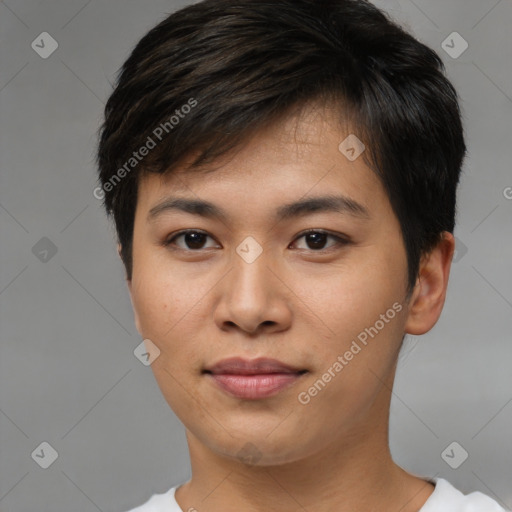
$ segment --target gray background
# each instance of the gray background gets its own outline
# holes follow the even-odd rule
[[[122,267],[116,252],[114,232],[92,192],[97,184],[93,159],[97,130],[115,73],[140,37],[169,13],[188,2],[156,0],[104,1],[65,0],[45,1],[9,0],[0,2],[1,194],[0,204],[1,250],[0,294],[1,308],[0,416],[0,508],[1,512],[42,511],[122,511],[145,501],[152,494],[188,480],[190,470],[183,426],[165,403],[149,369],[132,354],[141,341],[135,329]],[[512,2],[508,0],[405,0],[376,1],[424,42],[438,51],[446,64],[448,74],[461,95],[469,149],[460,190],[457,235],[458,252],[453,268],[443,317],[428,335],[410,338],[402,352],[391,409],[391,446],[396,462],[417,475],[445,477],[463,491],[480,490],[512,509],[512,333],[512,141]],[[470,454],[458,469],[452,469],[440,455],[454,440]],[[56,51],[44,60],[30,45],[45,30],[59,43]],[[455,59],[440,46],[455,30],[468,42],[469,48]],[[40,443],[48,442],[59,456],[47,470],[38,466],[51,452]],[[462,450],[456,445],[451,461],[461,459]]]

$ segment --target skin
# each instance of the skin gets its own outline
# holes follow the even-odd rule
[[[423,334],[436,324],[444,303],[454,245],[453,235],[446,232],[437,247],[422,259],[417,282],[407,303],[407,259],[399,224],[380,181],[360,157],[351,163],[337,148],[350,132],[335,121],[333,109],[308,107],[302,116],[291,116],[256,133],[238,151],[216,162],[215,172],[207,174],[186,172],[184,165],[168,176],[148,175],[140,181],[133,240],[133,275],[128,284],[138,332],[161,350],[151,368],[167,402],[185,426],[192,467],[192,479],[176,491],[176,499],[181,509],[213,512],[314,510],[318,512],[359,510],[417,512],[435,489],[433,485],[406,472],[392,461],[388,445],[389,406],[399,350],[404,333]],[[226,357],[272,357],[307,371],[294,385],[269,398],[257,400],[238,399],[219,390],[201,370]],[[344,194],[364,206],[370,214],[365,218],[343,212],[321,211],[276,222],[273,212],[283,204],[327,194]],[[396,302],[403,307],[306,406],[298,401],[299,392],[307,391],[349,347],[358,334],[374,324]],[[170,209],[148,222],[148,212],[168,196],[207,200],[225,210],[226,219],[218,220]],[[250,235],[260,244],[263,252],[253,263],[247,263],[235,250]],[[340,246],[330,235],[317,242],[300,234],[311,227],[345,237],[350,242]],[[207,233],[199,241],[182,236],[166,247],[163,243],[184,228]],[[243,461],[239,451],[250,446],[255,456],[252,461]]]

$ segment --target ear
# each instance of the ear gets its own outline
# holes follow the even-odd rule
[[[125,275],[127,284],[129,292],[130,300],[132,305],[132,309],[134,313],[134,317],[136,328],[140,335],[142,336],[141,332],[139,316],[134,304],[133,292],[132,285],[132,281],[127,278],[126,273]],[[120,243],[117,244],[117,249],[118,253],[122,260],[121,253],[121,247],[122,247]]]
[[[124,266],[124,261],[122,255],[122,247],[121,243],[118,242],[117,245],[117,251],[120,258]],[[125,278],[127,281],[128,283],[128,277],[126,271],[126,267],[125,270]],[[131,284],[130,282],[129,284]]]
[[[441,240],[428,255],[424,255],[421,259],[418,279],[417,280],[409,302],[409,311],[404,329],[407,334],[420,335],[430,331],[438,320],[444,305],[450,270],[455,247],[454,234],[444,231]]]

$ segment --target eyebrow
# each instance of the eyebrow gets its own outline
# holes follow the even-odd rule
[[[356,217],[369,219],[370,215],[367,208],[353,199],[342,195],[337,196],[331,195],[307,198],[280,206],[276,211],[275,217],[277,221],[286,220],[296,217],[302,217],[313,213],[322,212],[333,212],[350,215]],[[216,219],[227,222],[228,216],[224,210],[216,205],[210,202],[198,199],[178,198],[169,197],[149,210],[147,218],[147,222],[152,222],[163,213],[169,211],[180,211],[207,218]]]

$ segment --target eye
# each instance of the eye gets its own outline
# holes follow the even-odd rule
[[[176,245],[178,249],[184,250],[195,251],[210,247],[204,245],[207,238],[212,238],[207,234],[197,230],[185,230],[175,234],[164,242],[164,246],[169,246]],[[183,242],[185,246],[174,243],[183,237]]]
[[[312,250],[318,252],[322,250],[328,250],[333,248],[333,247],[346,245],[350,242],[348,240],[340,236],[335,235],[325,231],[312,229],[302,233],[295,240],[305,239],[306,245],[309,247],[298,247],[301,249]],[[325,245],[328,238],[334,239],[334,243],[330,246],[326,248]]]

